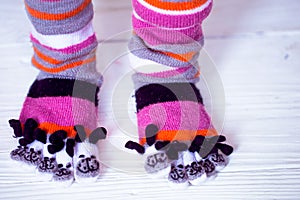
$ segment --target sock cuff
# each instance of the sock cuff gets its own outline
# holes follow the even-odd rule
[[[185,1],[177,2],[169,2],[142,0],[133,0],[132,2],[134,11],[140,18],[150,24],[152,24],[158,27],[173,28],[184,28],[193,26],[200,23],[207,17],[211,10],[212,6],[212,0],[198,0],[189,2]],[[135,24],[132,25],[135,27]]]
[[[161,64],[177,68],[189,67],[191,65],[197,67],[197,60],[199,56],[199,52],[204,43],[204,39],[201,26],[202,22],[209,14],[212,8],[212,0],[197,0],[187,1],[183,0],[173,1],[160,1],[138,0],[134,0],[132,1],[134,12],[133,10],[132,19],[134,33],[129,44],[130,51],[135,55],[143,59],[148,59]]]
[[[192,10],[199,7],[207,2],[207,0],[167,0],[163,1],[159,0],[139,0],[139,2],[146,3],[150,6],[154,7],[158,9],[166,10],[171,11],[179,11]]]

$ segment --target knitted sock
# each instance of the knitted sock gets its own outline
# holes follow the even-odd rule
[[[168,177],[169,182],[185,186],[188,181],[192,184],[197,184],[203,181],[205,177],[214,174],[217,165],[221,166],[225,164],[223,155],[229,155],[234,150],[228,145],[218,143],[226,141],[224,136],[218,136],[204,107],[202,98],[199,90],[195,85],[199,80],[200,73],[197,60],[200,51],[204,43],[204,39],[201,27],[202,22],[208,15],[212,7],[212,0],[193,0],[189,1],[183,0],[174,1],[146,0],[133,0],[133,13],[132,17],[134,33],[129,44],[129,49],[136,59],[146,61],[150,59],[151,63],[144,66],[150,68],[154,65],[163,66],[161,71],[148,72],[152,70],[139,70],[133,77],[137,110],[139,144],[130,141],[126,144],[126,148],[135,149],[142,154],[147,152],[148,147],[154,145],[156,150],[164,152],[171,163],[171,170]],[[157,169],[163,169],[157,159],[152,166]],[[152,172],[147,167],[147,172]],[[133,63],[135,68],[138,64]]]
[[[74,149],[77,143],[75,139],[79,134],[76,128],[81,126],[87,136],[97,129],[98,114],[97,113],[99,89],[102,83],[102,76],[96,71],[96,60],[95,55],[97,44],[97,40],[92,26],[93,8],[91,0],[51,1],[47,1],[25,0],[26,11],[33,26],[30,37],[33,45],[34,54],[32,58],[32,63],[36,68],[40,69],[40,73],[30,88],[18,120],[10,120],[10,126],[14,129],[15,137],[19,139],[20,147],[12,151],[11,155],[12,159],[23,161],[28,160],[25,155],[30,155],[29,163],[38,167],[38,172],[52,174],[54,180],[64,181],[68,182],[73,179],[73,173],[69,173],[77,163],[73,163]]]

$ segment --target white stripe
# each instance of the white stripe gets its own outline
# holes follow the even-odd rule
[[[149,4],[143,0],[136,0],[145,7],[158,13],[170,15],[182,15],[195,14],[195,13],[203,11],[206,7],[208,7],[212,0],[208,0],[206,3],[201,6],[194,9],[189,10],[177,11],[166,10],[155,7]]]
[[[46,46],[51,47],[57,49],[61,49],[74,45],[82,43],[84,41],[95,33],[94,28],[93,30],[92,22],[89,22],[85,27],[78,31],[73,33],[68,34],[50,35],[45,35],[38,33],[34,27],[32,27],[32,31],[31,33],[33,36],[35,38],[42,44]]]
[[[129,55],[129,59],[130,65],[136,72],[145,73],[153,73],[167,71],[171,70],[172,68],[153,61],[147,59],[143,59],[138,57],[131,53]]]

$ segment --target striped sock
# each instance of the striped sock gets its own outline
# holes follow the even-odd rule
[[[9,120],[10,124],[14,131],[16,137],[21,139],[19,140],[20,146],[11,153],[12,159],[24,161],[37,167],[39,173],[50,173],[54,180],[71,182],[74,178],[74,170],[76,171],[78,163],[73,163],[73,157],[79,157],[83,152],[74,151],[77,144],[83,142],[86,138],[93,137],[86,141],[93,141],[93,146],[100,139],[104,138],[107,131],[103,128],[97,128],[97,124],[98,116],[97,112],[98,104],[98,93],[102,83],[102,75],[96,71],[96,55],[97,39],[92,25],[93,11],[93,6],[90,0],[75,0],[47,1],[25,0],[25,5],[28,16],[33,26],[30,37],[33,45],[34,54],[32,58],[32,65],[41,70],[36,79],[30,88],[22,109],[19,120]],[[85,160],[96,155],[95,151],[85,155]],[[99,175],[99,168],[93,170],[93,174]],[[77,162],[81,159],[76,158]],[[98,170],[97,174],[94,170]]]
[[[130,141],[125,146],[131,149],[135,149],[140,153],[147,153],[149,147],[154,146],[158,153],[154,155],[161,154],[162,149],[172,163],[168,180],[176,185],[197,184],[204,180],[204,176],[209,176],[216,172],[216,167],[225,165],[225,155],[230,155],[233,149],[229,146],[221,143],[225,141],[223,136],[219,136],[211,123],[210,117],[205,110],[200,92],[195,85],[199,80],[199,69],[197,60],[204,41],[201,25],[203,20],[208,16],[212,7],[212,0],[132,0],[134,10],[132,16],[134,32],[129,44],[129,48],[135,60],[139,60],[139,63],[147,62],[149,68],[154,65],[159,65],[165,70],[151,73],[141,70],[133,76],[137,110],[139,144]],[[152,154],[146,159],[145,168],[150,173],[156,172],[161,169],[158,165],[165,167],[162,163],[167,161],[160,159],[154,159]]]

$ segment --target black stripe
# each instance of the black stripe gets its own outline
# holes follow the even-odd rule
[[[174,101],[190,101],[199,102],[203,104],[203,101],[201,95],[199,91],[193,83],[165,83],[163,84],[150,84],[142,87],[137,90],[135,94],[137,107],[137,112],[138,112],[143,108],[149,105],[158,103]]]
[[[32,85],[29,91],[27,96],[32,98],[47,97],[48,97],[71,96],[88,100],[92,102],[97,106],[98,106],[98,99],[97,95],[99,91],[99,87],[93,84],[83,81],[71,79],[67,79],[47,78],[49,79],[36,80]]]

